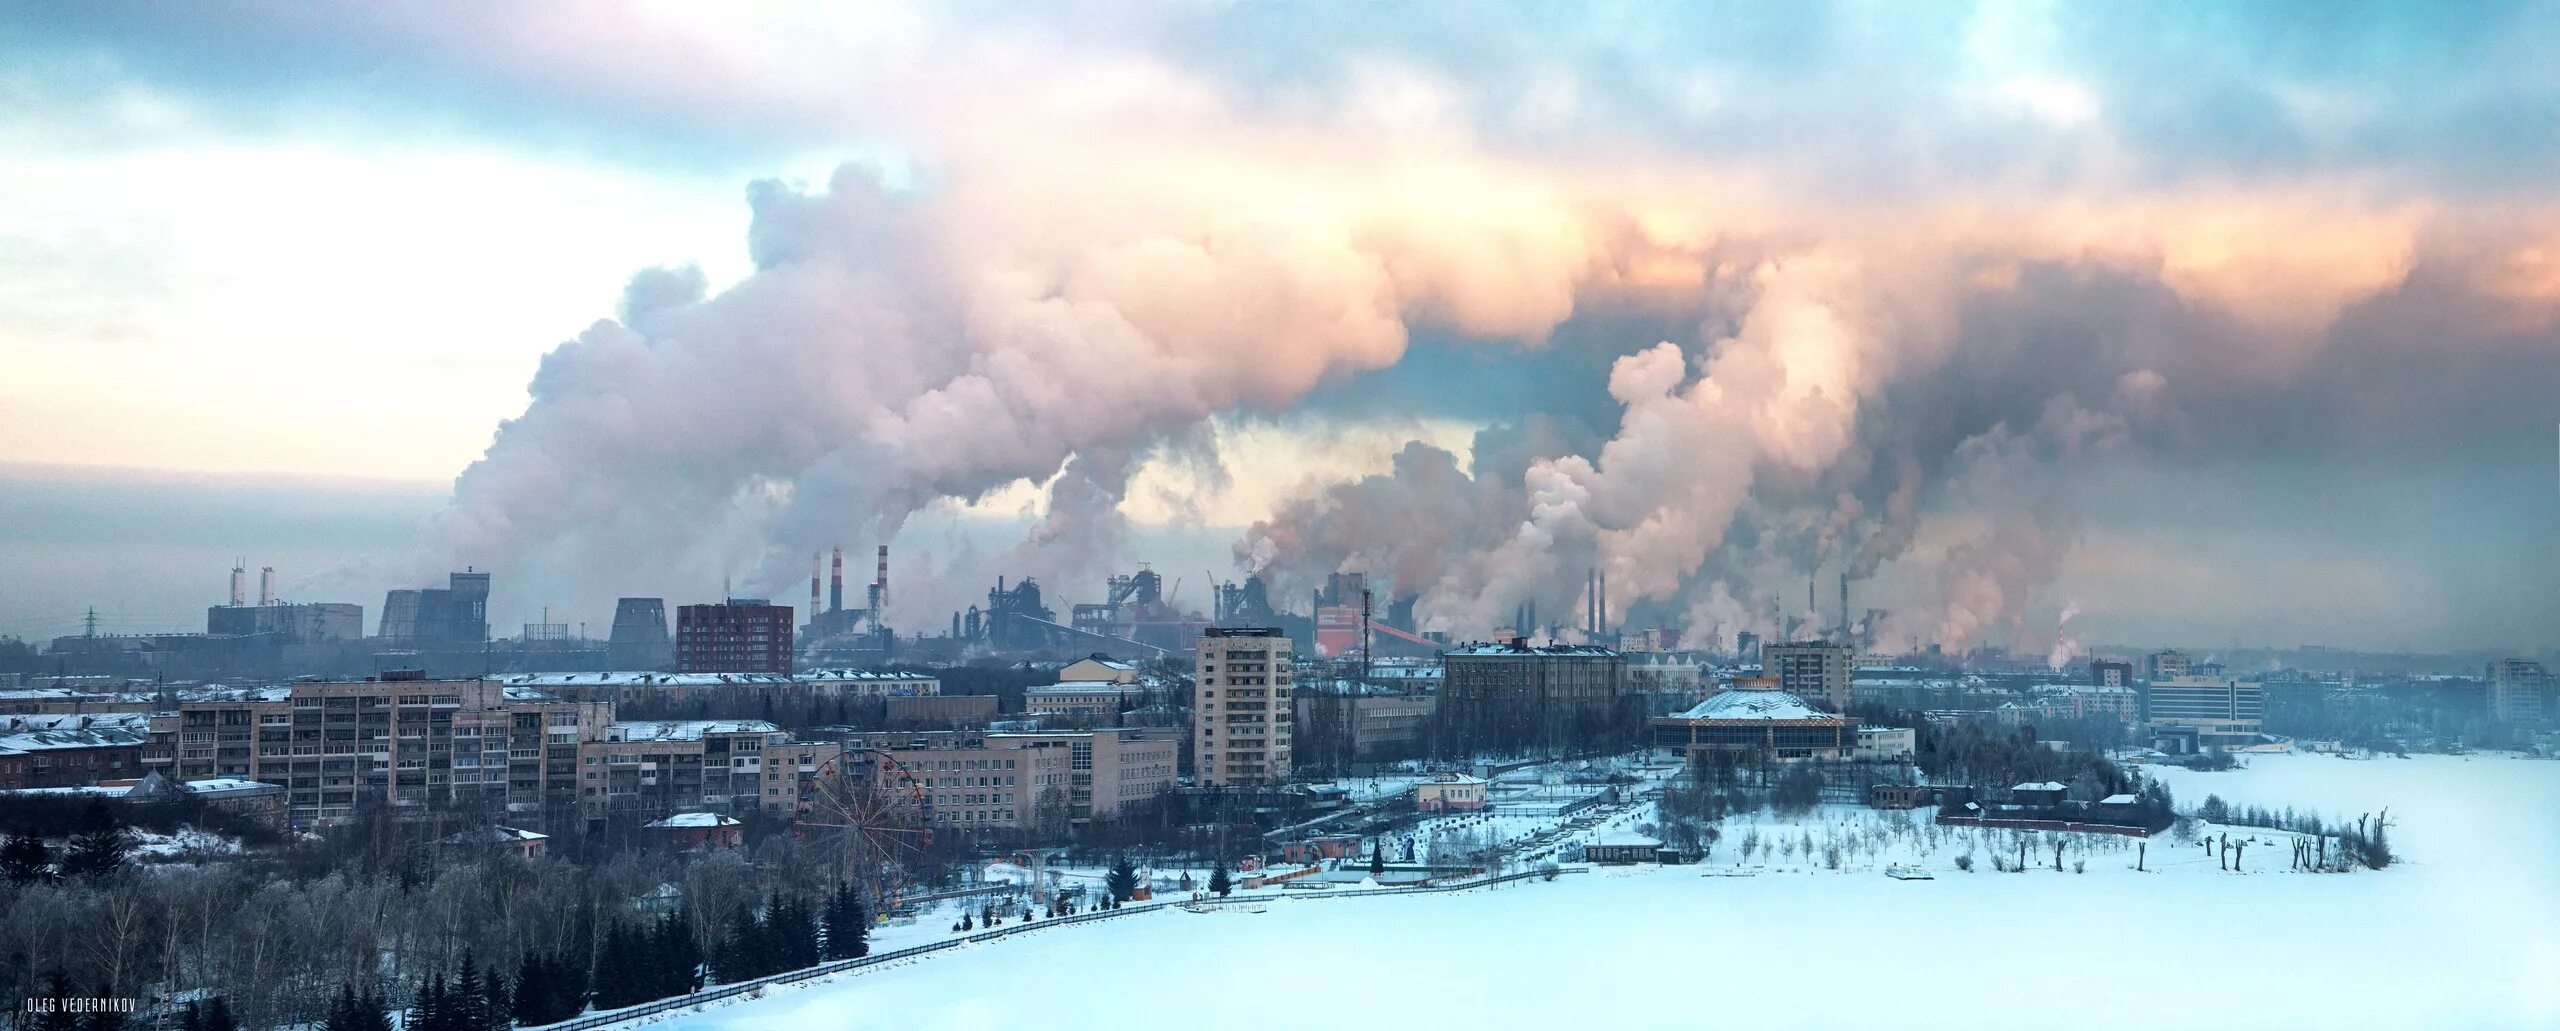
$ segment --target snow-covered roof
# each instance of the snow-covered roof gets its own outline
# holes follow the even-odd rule
[[[1607,657],[1620,655],[1617,651],[1599,646],[1560,644],[1514,646],[1507,642],[1475,642],[1452,647],[1445,652],[1449,656],[1544,656],[1548,657],[1587,656]]]
[[[1451,772],[1437,774],[1432,777],[1431,783],[1467,785],[1487,783],[1483,779],[1468,774]]]
[[[2101,804],[2110,805],[2126,805],[2135,804],[2138,800],[2136,795],[2128,793],[2120,793],[2108,796],[2101,800]]]
[[[1602,836],[1591,844],[1606,847],[1630,847],[1659,848],[1662,844],[1659,840],[1646,836],[1629,832],[1613,832]]]
[[[136,747],[148,742],[147,730],[113,725],[54,728],[34,727],[14,732],[0,733],[0,752],[34,752],[99,748]]]
[[[1796,695],[1781,691],[1753,690],[1734,690],[1713,695],[1678,716],[1687,719],[1759,720],[1839,720],[1843,718],[1814,707]]]
[[[2045,782],[2033,782],[2017,784],[2012,791],[2067,791],[2066,785],[2056,782],[2047,781]]]
[[[203,795],[211,795],[245,793],[259,794],[268,793],[280,793],[285,790],[282,786],[243,778],[209,778],[186,781],[183,785],[188,792]]]
[[[648,828],[673,829],[696,828],[713,828],[739,825],[740,821],[723,815],[707,812],[685,812],[671,815],[647,824]]]
[[[695,720],[688,721],[616,722],[607,728],[606,741],[638,742],[649,741],[695,741],[712,734],[777,733],[780,728],[772,723],[760,720]]]
[[[1029,687],[1025,689],[1025,695],[1087,693],[1117,693],[1137,689],[1141,685],[1127,684],[1111,681],[1080,680],[1076,681],[1062,681],[1054,684]]]

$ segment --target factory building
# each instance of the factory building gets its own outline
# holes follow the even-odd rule
[[[673,664],[675,647],[669,632],[664,600],[656,597],[625,597],[617,600],[607,652],[607,665],[614,670],[641,671],[663,670]]]
[[[790,607],[770,604],[763,599],[729,599],[721,603],[688,605],[679,607],[676,646],[677,671],[681,673],[767,673],[788,675],[794,670],[793,612]]]
[[[1292,642],[1275,628],[1209,627],[1203,629],[1195,653],[1194,784],[1203,787],[1284,784],[1291,776],[1294,675]]]
[[[491,588],[491,574],[468,570],[450,574],[445,588],[395,589],[386,595],[379,636],[388,643],[407,647],[430,648],[458,645],[480,645],[488,640],[487,603]]]

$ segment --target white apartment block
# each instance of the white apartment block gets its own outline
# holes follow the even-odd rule
[[[1194,744],[1194,784],[1205,787],[1286,783],[1292,771],[1291,744],[1294,678],[1291,641],[1277,629],[1206,627],[1197,648]]]

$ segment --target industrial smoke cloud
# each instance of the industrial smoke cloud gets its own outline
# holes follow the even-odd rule
[[[1572,612],[1589,568],[1606,570],[1615,610],[1688,623],[1699,637],[1779,632],[1832,618],[1785,589],[1818,568],[1863,579],[1900,564],[1926,589],[1898,603],[1886,643],[1970,644],[2019,634],[2076,540],[2075,509],[2056,472],[2124,450],[2182,456],[2260,437],[2254,414],[2346,397],[2327,367],[2426,350],[2430,341],[2352,330],[2386,314],[2456,313],[2486,354],[2536,346],[2553,310],[2549,215],[2507,219],[2358,182],[2293,179],[2176,188],[2104,176],[1991,190],[1944,183],[1884,202],[1755,167],[1747,157],[1593,147],[1510,148],[1481,127],[1466,85],[1379,58],[1317,102],[1277,105],[1175,60],[1110,51],[1059,58],[915,38],[853,94],[887,114],[850,120],[901,141],[916,169],[899,177],[853,162],[816,188],[762,182],[750,191],[752,275],[713,294],[689,269],[637,275],[621,309],[546,358],[526,409],[463,476],[437,528],[438,561],[493,566],[591,598],[658,588],[635,564],[699,582],[751,569],[749,588],[787,597],[807,553],[830,542],[892,540],[916,513],[1031,481],[1047,504],[1020,551],[938,571],[941,608],[999,574],[1086,575],[1121,557],[1123,497],[1140,462],[1171,451],[1214,470],[1201,440],[1211,418],[1283,411],[1404,358],[1417,331],[1474,342],[1493,360],[1545,346],[1573,319],[1672,326],[1664,336],[1616,340],[1603,430],[1532,412],[1495,420],[1465,457],[1416,442],[1378,476],[1311,487],[1241,535],[1236,560],[1289,594],[1333,571],[1366,571],[1416,602],[1424,628],[1480,636],[1532,599]]]

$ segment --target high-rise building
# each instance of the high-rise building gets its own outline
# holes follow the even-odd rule
[[[836,743],[798,741],[774,724],[759,720],[614,721],[581,747],[580,805],[591,819],[612,812],[670,813],[706,807],[742,812],[760,808],[779,813],[793,813],[808,796],[823,766],[837,759],[842,747]]]
[[[678,673],[793,673],[794,616],[792,607],[773,605],[762,599],[728,599],[722,603],[687,605],[679,608],[676,653]]]
[[[665,669],[674,660],[674,646],[669,633],[663,599],[650,597],[625,597],[618,599],[607,652],[608,666],[617,671],[653,671]]]
[[[1197,646],[1194,745],[1194,783],[1203,787],[1286,783],[1291,773],[1294,676],[1291,641],[1276,628],[1206,627]]]
[[[1851,675],[1853,648],[1821,641],[1763,645],[1762,650],[1764,676],[1777,679],[1780,690],[1799,697],[1818,701],[1833,712],[1845,712],[1851,698]]]
[[[2193,672],[2190,656],[2181,651],[2170,649],[2154,653],[2146,659],[2146,680],[2169,680],[2189,677]]]
[[[2538,722],[2552,716],[2550,693],[2551,679],[2545,668],[2537,661],[2519,658],[2504,658],[2488,664],[2486,676],[2489,683],[2489,712],[2493,719],[2514,723]]]
[[[2090,685],[2101,687],[2131,687],[2133,666],[2127,662],[2107,660],[2092,660],[2090,664]]]

